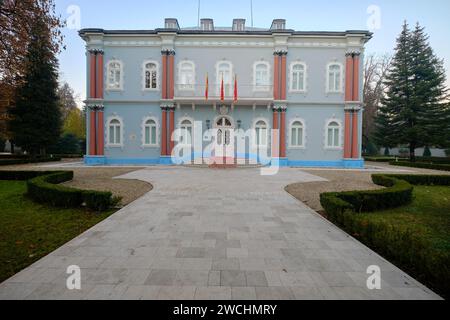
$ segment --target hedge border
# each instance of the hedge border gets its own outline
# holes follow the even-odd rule
[[[79,207],[83,205],[92,210],[99,211],[105,210],[114,205],[118,200],[113,197],[111,192],[107,192],[90,190],[82,190],[59,185],[57,184],[68,181],[73,180],[73,171],[0,171],[0,180],[16,180],[27,181],[27,195],[35,202],[47,204],[58,207],[68,208]]]
[[[445,298],[450,298],[450,253],[430,248],[425,240],[418,237],[412,230],[396,228],[394,224],[372,221],[361,218],[352,204],[338,197],[349,192],[342,193],[327,193],[321,194],[321,203],[327,213],[328,219],[350,234],[357,238],[363,243],[389,259],[402,268],[406,269],[420,281],[435,289]],[[374,183],[379,184],[391,181],[392,186],[380,191],[390,192],[399,185],[399,180],[411,185],[450,185],[450,175],[412,175],[390,174],[375,174],[371,176]],[[399,202],[384,206],[393,208],[398,206]],[[354,193],[367,194],[363,191],[355,191]]]
[[[7,158],[0,159],[0,166],[13,165],[20,164],[37,163],[50,162],[54,162],[61,161],[61,157],[48,157],[44,158],[28,159],[21,158],[17,159]]]
[[[433,163],[419,162],[399,161],[393,161],[389,162],[390,165],[399,166],[411,167],[436,170],[446,171],[450,171],[450,164],[441,164]]]

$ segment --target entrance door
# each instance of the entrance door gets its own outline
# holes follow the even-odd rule
[[[216,120],[215,127],[215,151],[214,162],[218,164],[234,164],[234,133],[233,126],[231,120],[227,117],[221,117]]]

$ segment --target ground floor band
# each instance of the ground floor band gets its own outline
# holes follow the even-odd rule
[[[246,164],[251,163],[270,164],[275,160],[281,166],[327,167],[343,167],[356,168],[364,166],[361,157],[361,141],[362,111],[359,106],[327,105],[255,105],[250,106],[177,104],[169,103],[161,105],[129,104],[115,104],[88,105],[87,120],[87,155],[84,162],[88,165],[150,165],[161,164],[166,165],[196,163],[211,164]]]

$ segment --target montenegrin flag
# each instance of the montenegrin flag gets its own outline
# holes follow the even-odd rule
[[[208,75],[207,73],[206,78],[205,94],[205,99],[207,102],[209,95],[209,80]]]
[[[237,79],[237,75],[235,75],[234,88],[234,102],[237,102],[238,100],[238,88]]]
[[[221,101],[224,101],[225,100],[224,85],[224,81],[223,76],[222,74],[221,85],[221,92],[220,90],[221,97]]]

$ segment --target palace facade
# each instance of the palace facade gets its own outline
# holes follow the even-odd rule
[[[372,34],[366,31],[322,32],[298,31],[287,29],[285,19],[276,19],[268,29],[246,27],[244,19],[235,19],[231,27],[215,27],[213,19],[202,19],[200,28],[180,28],[177,19],[165,19],[164,28],[149,30],[120,30],[82,29],[80,35],[86,43],[87,67],[87,152],[85,163],[89,165],[105,165],[129,164],[146,165],[175,163],[172,156],[175,149],[181,143],[188,162],[202,160],[207,162],[219,155],[209,150],[208,145],[214,145],[224,152],[220,155],[234,162],[237,158],[259,160],[258,152],[264,151],[270,161],[276,159],[281,165],[290,166],[359,168],[365,165],[361,157],[362,118],[363,114],[362,89],[363,56],[364,46]],[[246,139],[245,148],[236,148],[239,139]],[[243,138],[235,133],[239,131],[252,133]],[[200,140],[201,148],[194,148],[194,140]],[[174,131],[181,133],[175,138]]]

